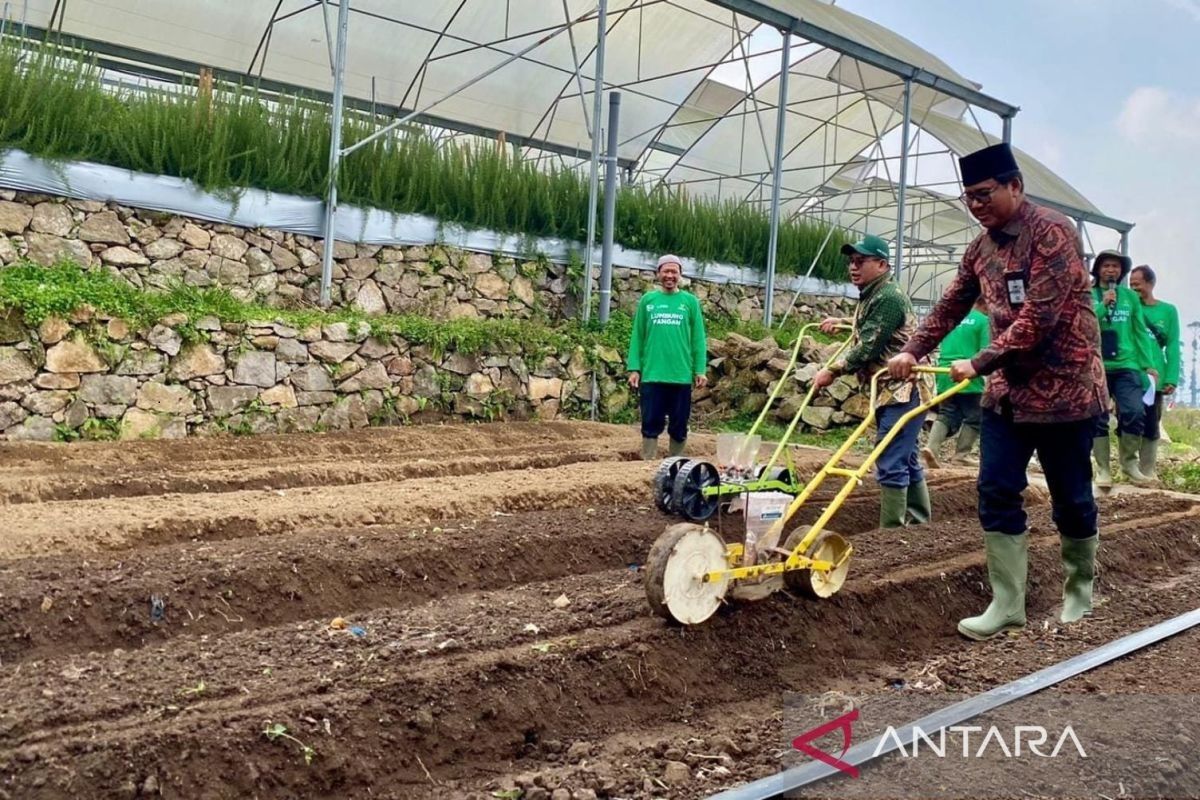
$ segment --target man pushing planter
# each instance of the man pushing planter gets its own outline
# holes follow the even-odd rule
[[[1023,497],[1029,462],[1036,451],[1050,491],[1065,577],[1060,621],[1072,623],[1091,611],[1098,532],[1097,508],[1092,490],[1091,449],[1096,422],[1109,407],[1101,351],[1099,327],[1091,295],[1091,281],[1076,228],[1063,214],[1033,204],[1024,196],[1024,181],[1009,145],[997,144],[960,158],[964,204],[986,229],[969,245],[957,273],[932,312],[888,367],[894,377],[905,378],[969,312],[981,295],[989,311],[992,343],[972,357],[958,360],[950,367],[953,381],[988,375],[982,403],[979,517],[983,530],[992,600],[983,614],[959,621],[959,633],[980,641],[1025,624],[1029,535]]]

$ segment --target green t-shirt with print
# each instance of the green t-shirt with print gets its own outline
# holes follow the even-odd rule
[[[679,290],[669,293],[654,289],[643,296],[639,303],[635,316],[627,360],[628,370],[641,373],[641,381],[645,383],[691,384],[695,376],[705,374],[707,365],[707,339],[701,307],[695,295]]]

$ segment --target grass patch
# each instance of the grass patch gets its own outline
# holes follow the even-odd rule
[[[1179,445],[1194,449],[1200,449],[1200,409],[1185,408],[1181,407],[1165,411],[1163,415],[1162,424],[1173,445]]]
[[[1170,490],[1195,494],[1200,494],[1200,463],[1194,462],[1159,462],[1159,475],[1165,487]]]
[[[341,322],[367,325],[374,336],[390,335],[443,352],[478,353],[498,343],[522,345],[527,350],[561,351],[576,346],[613,348],[624,360],[632,330],[632,317],[622,312],[614,312],[603,329],[595,319],[586,325],[571,320],[556,326],[530,320],[496,318],[443,320],[415,315],[367,315],[352,309],[281,309],[245,303],[221,288],[199,288],[178,284],[163,292],[136,289],[105,270],[87,270],[70,261],[47,268],[25,260],[0,271],[0,307],[20,309],[26,321],[36,326],[50,316],[65,318],[84,305],[104,314],[124,319],[136,329],[147,329],[168,315],[183,313],[191,323],[207,315],[232,324],[276,319],[297,328]],[[720,338],[734,332],[758,338],[761,325],[723,317],[709,324],[709,334]]]
[[[329,105],[303,96],[271,96],[269,100],[251,87],[222,83],[206,102],[192,86],[165,90],[105,89],[92,54],[58,45],[25,45],[10,39],[0,45],[0,147],[18,148],[49,160],[87,160],[143,172],[188,179],[209,190],[235,194],[245,187],[312,197],[323,196],[327,185],[331,111]],[[337,180],[342,202],[403,213],[422,213],[443,221],[504,232],[582,241],[586,234],[588,183],[579,171],[550,165],[543,168],[520,158],[518,148],[485,144],[437,143],[417,128],[408,128],[380,138],[345,159]],[[703,263],[720,262],[760,269],[765,268],[769,217],[751,206],[688,198],[666,188],[621,187],[614,236],[620,245],[653,253],[674,252]],[[778,272],[794,273],[807,269],[829,229],[819,222],[781,222],[778,239]],[[835,230],[812,274],[820,278],[846,280],[846,270],[839,252],[845,235]],[[344,119],[343,142],[356,142],[388,121],[351,110]]]
[[[354,310],[291,310],[272,308],[241,302],[223,288],[202,289],[180,285],[163,292],[138,290],[102,270],[85,270],[70,261],[49,268],[23,261],[0,272],[0,307],[20,309],[27,323],[36,326],[50,316],[66,318],[85,305],[104,315],[122,318],[136,330],[149,328],[168,315],[185,314],[190,323],[211,315],[224,323],[244,323],[274,319],[297,328],[341,322],[366,325],[376,337],[396,336],[417,345],[426,345],[438,353],[451,352],[476,353],[498,344],[519,345],[528,350],[560,351],[579,345],[618,345],[629,342],[627,329],[598,332],[569,322],[556,329],[533,321],[512,319],[473,319],[439,320],[413,315],[368,316]]]

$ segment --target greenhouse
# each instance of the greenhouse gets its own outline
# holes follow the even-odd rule
[[[96,55],[106,83],[145,91],[166,84],[253,87],[255,97],[284,98],[307,165],[322,157],[339,170],[339,181],[329,185],[318,168],[281,190],[335,195],[323,206],[322,226],[337,225],[338,200],[356,205],[438,213],[439,200],[400,202],[378,166],[389,154],[410,161],[413,148],[427,148],[426,158],[454,153],[463,163],[430,178],[442,187],[489,168],[525,176],[515,193],[525,198],[544,191],[555,211],[494,218],[507,201],[478,196],[470,204],[494,211],[451,220],[478,227],[581,242],[588,270],[599,273],[611,266],[613,247],[604,257],[605,230],[614,228],[617,263],[637,261],[636,253],[675,250],[698,264],[727,264],[764,282],[769,296],[777,274],[837,279],[836,249],[842,238],[869,232],[895,241],[897,274],[919,306],[936,297],[977,228],[959,199],[955,156],[1013,135],[1018,107],[989,95],[939,58],[875,23],[820,0],[439,0],[420,4],[351,0],[343,3],[279,0],[259,3],[23,0],[7,3],[3,25],[8,35],[68,43]],[[1108,217],[1045,166],[1018,149],[1030,196],[1077,219],[1087,242],[1089,224],[1120,231],[1123,244],[1132,224]],[[608,165],[621,201],[605,214]],[[330,137],[315,134],[327,118],[343,120]],[[704,231],[734,231],[738,241],[714,242]],[[302,108],[293,98],[313,98],[329,111]],[[256,188],[279,190],[267,176]],[[767,302],[768,323],[779,302]]]
[[[1192,399],[1200,330],[1176,261],[1190,208],[1179,202],[1193,127],[1162,114],[1194,49],[1179,2],[1138,7],[835,0],[0,0],[0,698],[0,798],[402,798],[406,800],[768,800],[790,796],[951,797],[1200,797],[1190,713],[1200,607],[1200,413],[1183,405],[1182,335],[1193,329]],[[1014,753],[951,752],[944,736],[1015,723]],[[1077,744],[1048,760],[1021,730]],[[912,758],[903,741],[917,729],[938,758]],[[1104,210],[1070,182],[1102,179]]]

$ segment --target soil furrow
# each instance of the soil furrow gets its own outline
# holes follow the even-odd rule
[[[964,469],[930,471],[935,521],[925,526],[878,530],[878,491],[870,479],[856,489],[829,525],[856,545],[848,582],[838,596],[815,603],[781,592],[758,603],[729,603],[703,626],[679,627],[649,614],[640,569],[653,542],[674,519],[655,510],[649,482],[659,463],[633,461],[637,428],[582,423],[377,428],[340,434],[53,446],[0,444],[0,697],[0,798],[266,797],[487,798],[522,796],[522,800],[696,798],[793,763],[784,710],[791,693],[981,691],[1200,604],[1200,505],[1163,494],[1121,493],[1100,500],[1102,540],[1095,616],[1066,628],[1057,623],[1063,573],[1047,494],[1036,488],[1027,493],[1032,540],[1027,628],[989,643],[968,643],[955,632],[956,619],[982,610],[990,596],[976,510],[975,475]],[[1086,692],[1160,683],[1195,686],[1191,658],[1157,660],[1149,672],[1116,666],[1076,682]],[[812,523],[841,483],[829,481],[796,517],[796,525]],[[729,542],[743,537],[742,515],[720,514],[709,522]],[[809,477],[829,454],[797,448],[801,478]],[[716,437],[696,432],[688,449],[711,458]],[[292,737],[264,735],[278,724]]]
[[[332,608],[343,614],[390,606],[404,606],[451,593],[501,587],[641,563],[654,540],[673,519],[647,507],[597,507],[581,519],[578,510],[540,511],[475,520],[450,521],[408,530],[379,529],[261,536],[257,538],[174,544],[109,554],[32,558],[0,564],[0,659],[4,663],[56,654],[117,647],[136,648],[184,634],[222,633],[313,618]],[[935,520],[973,519],[973,488],[960,481],[948,481],[946,487],[936,483],[933,493]],[[831,527],[849,534],[864,534],[877,524],[878,495],[868,492],[845,503]],[[732,542],[742,539],[742,516],[734,513],[718,521]],[[860,546],[872,548],[878,539],[887,551],[896,546],[896,536],[868,534]],[[816,518],[821,506],[799,512],[798,525]],[[933,548],[944,547],[947,541],[917,537]],[[157,596],[164,606],[156,615],[151,601]]]
[[[599,445],[566,452],[548,452],[542,447],[514,448],[514,453],[485,459],[478,456],[461,456],[406,460],[392,465],[386,460],[370,463],[335,461],[264,466],[258,463],[228,464],[203,470],[185,469],[165,465],[159,474],[148,475],[142,470],[84,476],[62,476],[16,479],[0,482],[0,504],[16,504],[173,494],[197,494],[252,490],[268,490],[394,482],[420,478],[473,476],[495,472],[528,469],[545,469],[579,463],[633,461],[635,452]]]
[[[900,583],[882,580],[852,585],[828,602],[802,603],[779,596],[750,607],[732,609],[700,628],[678,629],[645,616],[607,627],[593,624],[574,634],[546,639],[544,650],[525,643],[446,656],[424,666],[401,658],[367,661],[352,640],[310,632],[304,649],[290,654],[287,675],[262,675],[258,665],[237,657],[239,633],[210,644],[209,668],[225,677],[210,714],[203,694],[190,702],[177,699],[198,672],[160,663],[149,653],[112,656],[130,667],[122,673],[126,693],[103,713],[103,730],[90,706],[105,692],[101,679],[88,682],[84,706],[74,713],[75,696],[45,698],[34,729],[9,720],[4,738],[16,743],[10,759],[23,764],[44,745],[75,754],[92,764],[85,747],[114,748],[129,759],[146,739],[183,748],[217,718],[250,739],[263,716],[291,707],[295,718],[331,719],[334,726],[356,731],[349,737],[402,746],[419,755],[438,778],[460,778],[479,764],[521,757],[532,742],[571,735],[601,736],[678,715],[681,708],[701,708],[808,683],[823,686],[906,660],[916,651],[927,656],[962,646],[949,622],[976,609],[987,594],[977,588],[982,574],[982,559],[949,572],[931,564],[931,573]],[[1153,563],[1168,549],[1175,568],[1200,560],[1200,544],[1179,547],[1180,534],[1195,535],[1200,527],[1194,519],[1174,519],[1114,533],[1105,551],[1103,586],[1117,578],[1123,591],[1154,579]],[[1052,537],[1042,537],[1031,557],[1030,605],[1035,617],[1051,614],[1058,598],[1057,554]],[[196,711],[147,722],[146,706],[186,704]],[[150,672],[154,677],[136,712],[126,689]],[[390,766],[395,779],[419,782],[421,775],[414,764]],[[630,603],[638,593],[636,576],[625,578]],[[303,698],[291,706],[279,706],[280,684],[286,697]],[[1087,625],[1065,644],[1073,648],[1086,638]],[[293,631],[278,631],[267,639],[292,638]],[[230,693],[231,685],[250,694],[247,700]]]

